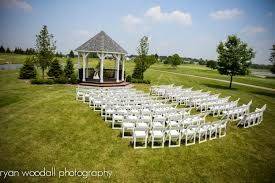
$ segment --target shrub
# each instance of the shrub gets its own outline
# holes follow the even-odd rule
[[[128,82],[131,82],[132,80],[132,76],[130,75],[129,74],[126,78],[127,83]]]
[[[63,75],[62,77],[56,78],[54,79],[54,83],[59,84],[64,84],[68,83],[67,77],[66,79]]]
[[[163,62],[163,64],[169,64],[169,60],[167,59],[166,58]]]
[[[217,67],[217,62],[212,60],[209,60],[208,62],[207,60],[206,67],[208,67],[212,69],[216,69]]]
[[[68,82],[72,84],[77,84],[78,82],[78,80],[75,74],[74,73],[71,77],[70,81]]]
[[[61,77],[63,73],[61,66],[59,63],[60,62],[56,59],[54,59],[53,62],[51,62],[48,73],[48,76],[53,77],[56,79]]]
[[[132,78],[131,81],[133,83],[139,83],[150,84],[150,80],[145,80]]]
[[[25,61],[25,62],[21,69],[20,68],[19,78],[22,79],[32,79],[36,77],[36,70],[34,64],[34,57],[28,57]]]
[[[31,82],[31,84],[54,84],[54,81],[49,79],[39,79],[35,78],[37,79],[32,79]]]

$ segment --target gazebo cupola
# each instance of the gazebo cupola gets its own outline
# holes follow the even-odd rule
[[[116,68],[114,71],[114,77],[110,78],[106,78],[112,80],[115,82],[119,82],[124,81],[124,65],[125,55],[127,52],[117,43],[112,39],[103,31],[101,31],[89,40],[80,46],[76,49],[75,50],[78,54],[78,69],[80,69],[80,57],[82,56],[83,63],[83,67],[82,71],[83,72],[78,75],[83,77],[78,79],[82,79],[82,82],[95,81],[102,83],[104,82],[104,61],[106,57],[114,57],[116,60]],[[97,71],[94,71],[92,75],[90,76],[89,77],[88,62],[88,55],[91,53],[96,53],[99,59],[100,59],[100,63],[99,76]],[[121,70],[120,67],[120,63],[122,66]]]

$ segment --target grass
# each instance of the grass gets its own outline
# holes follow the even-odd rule
[[[222,79],[225,80],[230,81],[230,77],[226,75],[220,75],[217,70],[214,70],[210,69],[205,66],[189,64],[184,64],[179,66],[175,69],[169,66],[170,65],[160,64],[156,64],[151,68],[165,71],[177,73],[181,73],[194,75],[201,76],[218,79]],[[233,82],[239,82],[244,83],[261,86],[275,89],[275,79],[273,78],[261,78],[254,76],[251,75],[247,76],[237,76],[233,77]],[[257,70],[261,71],[261,68]]]
[[[270,182],[274,180],[275,154],[275,130],[274,126],[275,112],[275,93],[263,90],[234,85],[232,90],[227,89],[227,84],[203,79],[199,79],[171,74],[164,74],[150,69],[145,72],[145,79],[150,79],[153,84],[168,84],[172,83],[198,89],[210,90],[214,93],[220,93],[224,96],[232,96],[231,100],[241,98],[240,103],[246,103],[253,98],[252,110],[267,103],[267,110],[264,115],[264,120],[261,125],[248,129],[238,129],[233,122],[229,124],[226,137],[189,147],[154,149],[134,150],[129,144],[129,139],[121,139],[119,131],[113,130],[100,118],[99,114],[94,112],[85,104],[75,101],[75,86],[69,85],[31,85],[26,81],[17,79],[18,71],[0,71],[0,126],[0,170],[10,170],[41,169],[46,166],[49,170],[53,165],[58,170],[64,169],[95,170],[112,170],[112,179],[102,179],[107,181],[146,182],[151,181],[174,182]],[[58,182],[103,181],[99,178],[91,178],[85,179],[77,177],[67,177],[59,179],[55,177],[38,178],[34,177],[14,177],[5,180],[9,182]],[[150,86],[137,83],[136,88],[148,92]],[[133,63],[126,63],[127,73],[132,73]]]

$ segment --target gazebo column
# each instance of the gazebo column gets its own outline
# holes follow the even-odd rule
[[[121,55],[119,54],[115,54],[114,56],[116,59],[116,82],[119,82],[119,64],[121,57]]]
[[[77,70],[77,74],[79,80],[79,76],[80,62],[80,53],[78,51],[78,57]]]
[[[86,80],[86,58],[88,54],[89,53],[82,53],[83,61],[83,76],[82,81],[85,82]]]
[[[97,53],[97,54],[100,59],[100,83],[103,83],[104,81],[103,77],[104,67],[104,60],[106,55],[103,53]]]
[[[86,77],[88,77],[88,70],[89,66],[88,61],[88,54],[90,53],[87,53],[85,61],[86,61],[86,72],[85,70],[86,74],[85,72]]]
[[[124,63],[125,59],[123,55],[122,58],[122,74],[121,78],[123,78],[120,80],[124,81]]]

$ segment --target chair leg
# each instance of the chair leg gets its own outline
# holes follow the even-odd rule
[[[189,143],[188,142],[188,137],[190,136],[186,135],[185,144],[187,146],[195,144],[196,138],[196,133],[194,133],[193,136],[193,141]]]
[[[209,140],[212,140],[217,138],[217,129],[215,129],[214,132],[214,138],[212,134],[213,134],[213,131],[211,130],[210,129]]]
[[[199,134],[199,143],[201,143],[206,142],[207,138],[207,133],[205,132],[201,134]],[[202,134],[204,137],[204,139],[202,141],[201,138]]]
[[[126,128],[122,127],[122,138],[126,137],[124,135],[125,132],[125,129]]]
[[[222,137],[226,136],[226,128],[220,128],[219,131],[219,138]],[[222,133],[222,129],[224,129],[223,135]]]

